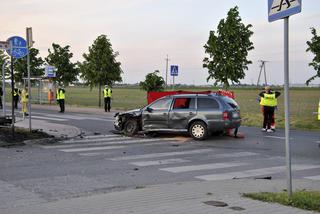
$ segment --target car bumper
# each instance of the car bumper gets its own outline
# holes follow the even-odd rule
[[[122,121],[120,117],[118,116],[120,115],[116,115],[115,118],[114,124],[114,128],[119,131],[121,131],[123,126],[122,125]]]

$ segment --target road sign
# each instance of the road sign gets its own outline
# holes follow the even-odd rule
[[[303,0],[268,0],[268,18],[269,22],[276,21],[276,20],[284,18],[301,12],[301,1]]]
[[[48,65],[45,67],[45,77],[52,78],[56,77],[56,69],[57,71],[56,67]]]
[[[12,36],[14,37],[10,37],[7,41],[12,45],[11,49],[9,49],[8,48],[7,53],[14,58],[18,58],[16,59],[22,58],[28,54],[28,51],[27,44],[26,40],[21,37],[17,36]]]
[[[171,76],[178,76],[178,65],[171,65],[170,69],[171,67],[170,72]]]
[[[10,43],[6,41],[0,41],[0,49],[4,49],[5,50],[10,49]]]

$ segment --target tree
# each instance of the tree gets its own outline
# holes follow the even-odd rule
[[[38,77],[43,75],[44,73],[44,67],[43,69],[44,60],[40,57],[38,57],[39,51],[38,49],[32,48],[30,50],[30,76],[33,76]],[[25,78],[28,76],[27,67],[27,57],[24,57],[19,59],[14,63],[15,77],[15,81],[18,82],[23,82],[23,78]]]
[[[98,86],[99,88],[99,108],[101,105],[101,86],[106,84],[111,85],[118,81],[122,81],[121,74],[123,72],[121,68],[121,63],[116,61],[116,57],[120,54],[118,52],[114,52],[111,44],[109,40],[106,35],[99,35],[93,43],[91,47],[89,47],[89,53],[83,53],[84,61],[85,62],[79,63],[79,65],[82,79],[86,81],[84,82],[92,88]]]
[[[308,64],[308,65],[313,67],[317,73],[317,74],[313,76],[306,81],[306,84],[309,85],[309,83],[318,77],[320,77],[320,36],[318,36],[315,28],[311,28],[311,32],[313,36],[311,40],[312,41],[307,41],[308,49],[307,47],[306,52],[310,51],[311,52],[315,55],[311,63]]]
[[[9,61],[9,57],[5,54],[3,50],[0,50],[0,76],[2,80],[2,67],[4,62],[7,61],[7,62]],[[6,75],[10,75],[9,74],[8,63],[5,69],[5,75],[7,77]]]
[[[144,82],[141,81],[139,85],[141,88],[141,89],[145,90],[149,92],[150,91],[163,91],[164,89],[165,82],[163,78],[160,76],[158,76],[159,73],[161,73],[157,70],[152,73],[147,74]]]
[[[248,52],[254,48],[250,38],[254,33],[249,29],[253,26],[250,24],[246,26],[240,21],[242,21],[238,11],[238,6],[230,9],[227,15],[227,18],[220,21],[216,32],[214,31],[210,31],[209,38],[204,47],[206,54],[209,54],[209,57],[205,57],[203,61],[204,62],[203,67],[208,69],[209,76],[207,78],[207,82],[211,79],[215,80],[214,84],[223,83],[226,88],[230,87],[229,79],[232,84],[241,82],[239,80],[244,78],[245,76],[244,70],[248,69],[247,65],[252,63],[251,61],[247,60]]]
[[[77,81],[77,77],[79,73],[79,70],[76,63],[71,63],[71,59],[73,56],[69,49],[71,47],[68,45],[62,48],[60,45],[53,43],[52,46],[53,50],[52,52],[49,48],[48,50],[49,54],[48,55],[45,59],[48,64],[56,67],[57,68],[55,81],[59,84],[69,85],[69,83],[76,81]]]

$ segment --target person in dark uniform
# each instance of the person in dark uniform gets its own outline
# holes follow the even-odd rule
[[[3,91],[2,87],[0,85],[0,109],[4,108],[3,107],[2,101]]]
[[[104,104],[105,112],[110,112],[111,106],[111,102],[112,92],[111,88],[107,85],[105,85],[105,89],[103,90],[104,98]]]
[[[21,93],[21,90],[17,88],[14,88],[14,93],[13,97],[14,103],[14,108],[17,109],[18,109],[18,104]]]
[[[65,89],[63,87],[59,87],[59,88],[56,92],[56,99],[59,104],[60,108],[60,111],[58,112],[63,113],[65,112]]]
[[[271,128],[273,121],[275,108],[277,105],[277,99],[280,95],[282,93],[275,91],[277,92],[273,92],[270,87],[271,86],[266,86],[264,91],[258,94],[261,98],[260,105],[264,106],[263,107],[263,118],[264,116],[263,122],[263,126],[262,131],[273,132],[275,131],[271,129]]]

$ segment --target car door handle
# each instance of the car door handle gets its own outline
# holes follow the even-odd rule
[[[193,112],[189,112],[189,115],[193,115],[194,113]]]
[[[163,115],[167,115],[167,113],[163,113]]]

